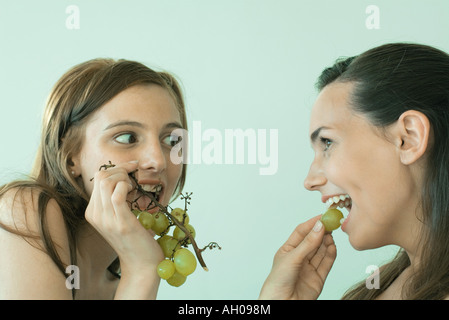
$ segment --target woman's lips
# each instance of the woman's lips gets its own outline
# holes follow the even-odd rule
[[[347,216],[340,221],[341,223],[341,230],[344,232],[346,232],[346,228],[350,217],[350,211]]]
[[[343,232],[346,232],[348,224],[349,221],[351,217],[352,208],[353,206],[351,201],[351,205],[345,208],[348,210],[348,214],[342,220],[344,221],[341,221],[341,228]]]

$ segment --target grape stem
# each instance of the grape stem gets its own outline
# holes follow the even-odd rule
[[[200,250],[194,238],[188,229],[177,219],[172,216],[169,212],[166,206],[159,203],[152,193],[145,191],[140,185],[134,175],[135,171],[129,174],[130,178],[135,182],[137,190],[142,194],[150,199],[155,206],[159,207],[160,211],[164,213],[170,220],[171,222],[182,230],[190,241],[192,245],[195,252],[197,258],[200,264],[205,271],[209,271],[204,260],[201,253],[207,248],[212,248],[211,243],[204,248]],[[184,197],[187,199],[190,199],[190,194],[188,194]],[[186,207],[187,205],[187,200],[186,201]],[[217,245],[220,249],[222,248]]]

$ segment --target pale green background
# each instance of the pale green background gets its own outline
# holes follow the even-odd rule
[[[92,1],[72,0],[44,1],[0,0],[0,149],[0,184],[28,172],[33,160],[40,132],[40,118],[46,97],[55,81],[69,68],[83,61],[97,57],[127,58],[140,61],[153,68],[170,70],[180,78],[185,92],[189,121],[200,120],[204,128],[279,129],[279,167],[276,176],[259,176],[257,165],[191,165],[185,190],[194,192],[191,208],[191,220],[196,228],[200,245],[217,240],[224,250],[205,252],[204,257],[211,271],[197,270],[181,288],[173,288],[161,282],[159,299],[255,299],[271,267],[273,255],[296,225],[325,210],[318,192],[312,193],[304,189],[303,182],[313,155],[308,139],[309,112],[316,96],[314,83],[321,70],[340,56],[354,55],[385,42],[409,41],[424,43],[449,51],[449,4],[448,0],[432,1],[372,1],[227,0]],[[366,277],[366,266],[384,263],[397,250],[393,247],[359,253],[351,247],[345,234],[338,230],[334,235],[338,250],[338,257],[325,285],[321,299],[339,299],[349,286]],[[380,10],[380,30],[368,30],[365,25],[367,5],[376,4]],[[66,7],[73,4],[80,8],[80,30],[66,29]]]

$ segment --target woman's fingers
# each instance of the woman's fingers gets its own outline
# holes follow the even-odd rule
[[[304,263],[310,264],[319,274],[324,279],[325,279],[335,260],[336,256],[336,248],[332,236],[329,234],[325,234],[324,226],[319,220],[320,216],[317,216],[298,226],[290,237],[281,249],[284,253],[288,252],[293,263],[297,265],[304,265]]]
[[[262,288],[260,298],[263,299],[300,299],[315,299],[319,296],[326,278],[331,269],[336,256],[336,248],[331,235],[325,233],[325,229],[320,219],[321,215],[318,215],[303,223],[297,226],[288,239],[275,255],[272,269]]]
[[[297,247],[306,237],[310,232],[316,225],[318,220],[320,219],[321,215],[318,215],[301,224],[297,226],[293,232],[284,244],[283,247],[286,251],[289,251]]]
[[[313,255],[309,255],[308,258],[310,262],[311,265],[316,269],[317,269],[323,260],[326,255],[327,249],[327,248],[324,244],[324,240],[316,251],[315,251]]]
[[[127,197],[128,193],[132,190],[132,187],[128,182],[124,181],[118,181],[112,194],[110,198],[110,201],[112,205],[113,210],[115,214],[115,218],[121,221],[122,215],[119,213],[123,212],[127,212],[131,213],[130,208],[127,202]]]
[[[310,259],[310,263],[316,270],[322,279],[326,278],[332,267],[336,257],[336,247],[331,234],[325,234],[323,241],[319,248],[316,252],[314,256]]]
[[[316,253],[323,241],[324,231],[324,227],[320,220],[315,217],[305,223],[310,228],[310,221],[316,221],[310,229],[300,228],[304,232],[308,230],[310,231],[305,235],[303,239],[291,252],[292,255],[298,264],[302,264],[304,260],[310,261],[314,257]]]
[[[326,279],[334,263],[336,256],[336,249],[335,244],[333,247],[329,247],[327,255],[324,258],[319,266],[316,270],[320,277],[324,280]]]
[[[130,162],[126,163],[123,163],[114,167],[98,171],[94,177],[94,187],[90,202],[94,208],[90,210],[91,220],[103,219],[105,214],[112,218],[116,218],[117,209],[119,206],[122,211],[127,205],[126,198],[128,193],[134,188],[133,183],[129,177],[129,173],[135,171],[137,168],[137,162]]]

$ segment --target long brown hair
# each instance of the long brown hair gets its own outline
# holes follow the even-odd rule
[[[80,151],[83,143],[86,123],[90,116],[108,101],[125,89],[135,85],[144,84],[156,84],[166,89],[171,95],[177,106],[183,128],[187,130],[187,123],[184,102],[181,89],[175,78],[168,73],[155,71],[138,62],[126,60],[100,59],[94,59],[78,65],[69,70],[57,81],[48,98],[44,115],[41,141],[31,173],[29,180],[14,181],[0,187],[0,198],[10,190],[38,190],[38,212],[40,224],[40,235],[34,235],[22,232],[10,226],[0,224],[0,227],[29,239],[40,239],[42,243],[39,249],[46,251],[64,275],[66,267],[60,258],[50,235],[46,221],[46,210],[48,202],[52,199],[56,200],[61,209],[68,233],[71,260],[71,264],[76,264],[76,233],[79,225],[85,222],[84,214],[89,198],[84,189],[82,184],[73,177],[70,170],[71,158]],[[182,172],[174,193],[173,200],[181,193],[186,180],[186,164],[183,164]],[[18,196],[24,197],[29,193],[16,192],[14,199]]]
[[[410,43],[392,43],[373,48],[358,56],[340,59],[331,67],[324,70],[316,83],[319,90],[335,81],[355,83],[351,98],[351,105],[354,111],[365,115],[373,125],[383,128],[393,123],[407,110],[417,110],[426,115],[431,125],[433,140],[429,145],[425,178],[422,188],[421,205],[423,216],[419,218],[424,226],[420,241],[421,254],[418,268],[413,269],[414,273],[408,280],[402,291],[403,299],[442,299],[449,295],[449,135],[449,55],[445,52],[429,46]],[[400,249],[396,257],[380,269],[380,289],[367,289],[364,281],[353,288],[344,295],[343,299],[373,299],[383,292],[411,263],[405,250]]]

